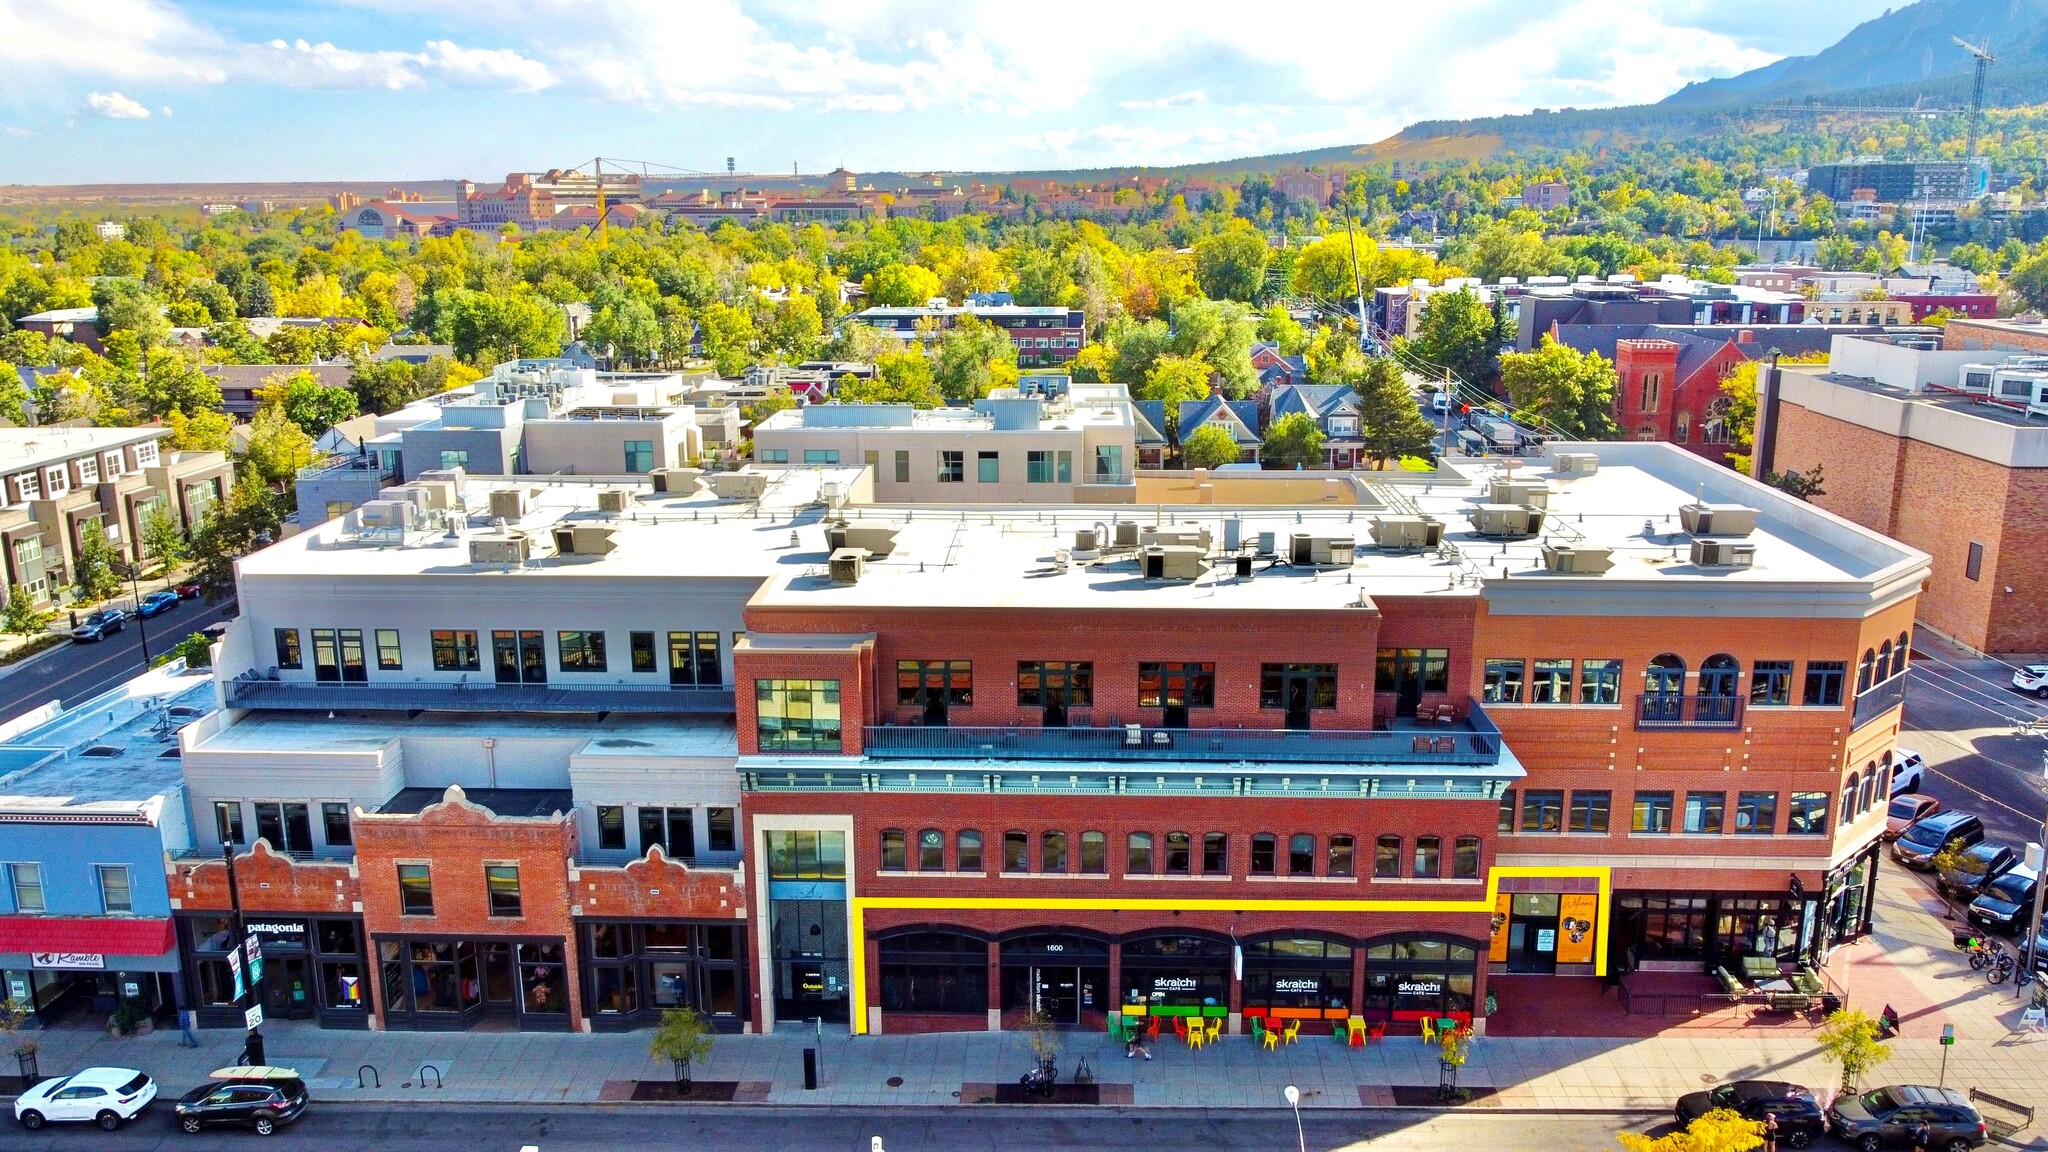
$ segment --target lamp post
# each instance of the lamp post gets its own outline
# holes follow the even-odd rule
[[[228,886],[235,934],[231,944],[232,952],[240,952],[240,966],[248,971],[246,982],[249,997],[257,1006],[261,1004],[260,985],[257,970],[253,968],[246,944],[248,935],[244,911],[240,900],[235,868],[233,842],[224,839],[221,844],[223,860],[227,870]],[[258,1028],[252,1025],[247,1027],[244,1052],[249,1064],[260,1065],[264,1062],[263,1039]],[[242,1008],[242,997],[239,993],[231,1006],[238,1009]]]
[[[149,668],[149,653],[146,626],[146,620],[141,612],[142,605],[139,590],[139,578],[140,565],[132,562],[125,562],[126,573],[131,583],[131,592],[134,598],[136,619],[141,646],[142,663],[145,670]]]
[[[1297,1127],[1298,1147],[1301,1152],[1306,1152],[1305,1137],[1300,1118],[1299,1107],[1300,1091],[1295,1085],[1289,1084],[1283,1090],[1283,1096],[1286,1101],[1293,1111]]]

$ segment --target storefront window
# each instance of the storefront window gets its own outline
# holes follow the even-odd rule
[[[1161,1015],[1203,1015],[1203,1009],[1227,1010],[1230,975],[1230,943],[1224,938],[1190,935],[1163,935],[1138,938],[1122,945],[1121,1003],[1126,1006],[1143,1006],[1149,1013]]]
[[[913,932],[884,937],[878,942],[881,960],[881,1006],[885,1011],[983,1015],[987,1009],[987,943],[974,937],[950,932]]]
[[[1471,1014],[1473,1006],[1473,993],[1477,964],[1476,945],[1433,938],[1419,938],[1368,944],[1366,951],[1366,984],[1363,1007],[1372,1016],[1404,1021],[1439,1015]]]
[[[520,944],[518,948],[523,1010],[530,1014],[567,1012],[565,972],[562,963],[562,947],[557,944]]]
[[[1248,1015],[1301,1019],[1342,1019],[1352,1006],[1351,971],[1352,947],[1347,943],[1310,937],[1256,941],[1245,945],[1243,1005]]]

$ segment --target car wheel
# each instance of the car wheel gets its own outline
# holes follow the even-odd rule
[[[1794,1129],[1786,1135],[1784,1142],[1787,1147],[1794,1149],[1803,1149],[1811,1145],[1814,1137],[1813,1133],[1804,1129]]]
[[[1861,1152],[1881,1152],[1882,1144],[1880,1136],[1875,1133],[1868,1133],[1858,1139],[1857,1146]]]
[[[101,1110],[95,1118],[96,1122],[104,1131],[113,1131],[119,1128],[123,1119],[116,1113],[111,1110]]]
[[[2034,691],[2034,695],[2038,698],[2048,700],[2048,683],[2038,687]]]
[[[194,1134],[201,1132],[204,1123],[198,1116],[188,1116],[180,1117],[179,1125],[183,1132]]]
[[[1962,1138],[1957,1138],[1949,1142],[1946,1148],[1946,1152],[1968,1152],[1972,1147],[1971,1143],[1967,1140]]]
[[[23,1127],[32,1131],[41,1129],[46,1121],[42,1114],[34,1110],[29,1110],[20,1114],[18,1118]]]
[[[258,1114],[252,1121],[252,1126],[257,1134],[263,1136],[269,1136],[274,1133],[276,1126],[276,1120],[274,1116],[267,1114]]]

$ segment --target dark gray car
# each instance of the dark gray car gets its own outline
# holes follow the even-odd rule
[[[1889,1147],[1914,1147],[1915,1129],[1923,1122],[1931,1131],[1926,1146],[1930,1152],[1966,1152],[1987,1143],[1984,1121],[1961,1091],[1925,1085],[1894,1085],[1858,1094],[1842,1094],[1828,1110],[1829,1131],[1864,1152],[1876,1152]]]

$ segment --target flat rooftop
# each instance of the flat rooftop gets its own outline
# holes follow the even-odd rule
[[[36,427],[32,428],[0,428],[0,472],[61,462],[92,452],[107,451],[135,443],[159,439],[167,433],[162,427],[113,428],[62,427]]]
[[[1827,596],[1866,611],[1875,585],[1893,585],[1927,564],[1925,555],[1678,448],[1655,443],[1552,444],[1553,451],[1597,454],[1600,464],[1593,474],[1561,473],[1553,460],[1450,460],[1437,474],[1359,473],[1372,502],[1181,507],[1111,505],[822,506],[830,483],[848,493],[861,468],[763,468],[768,492],[757,502],[659,494],[643,487],[623,514],[596,512],[598,484],[543,484],[532,512],[513,526],[540,539],[565,522],[610,527],[612,551],[600,556],[542,556],[523,564],[473,564],[465,542],[438,530],[382,547],[341,543],[339,522],[323,524],[243,560],[243,579],[302,576],[326,585],[399,576],[460,578],[466,581],[748,579],[763,585],[756,602],[774,604],[1046,608],[1325,609],[1358,605],[1374,596],[1520,596],[1527,604],[1580,590],[1610,600],[1625,589],[1666,597],[1748,589],[1809,605],[1802,614],[1818,614]],[[1211,570],[1197,580],[1147,579],[1130,556],[1058,566],[1056,552],[1073,549],[1075,530],[1100,526],[1107,542],[1118,520],[1170,529],[1209,529]],[[1695,567],[1678,509],[1697,500],[1757,508],[1753,567]],[[1540,535],[1506,540],[1475,531],[1470,515],[1509,474],[1548,486],[1548,512]],[[1232,521],[1246,553],[1271,532],[1284,559],[1293,533],[1353,539],[1357,554],[1351,565],[1314,569],[1255,559],[1252,577],[1238,578],[1225,548]],[[893,551],[868,561],[857,584],[829,579],[826,522],[840,519],[896,529]],[[1372,542],[1373,503],[1392,515],[1432,516],[1444,525],[1442,549],[1380,552]],[[1603,574],[1549,573],[1539,547],[1544,544],[1610,549],[1614,566]],[[488,487],[534,487],[472,477],[465,487],[466,532],[489,531]]]
[[[1831,372],[1824,366],[1787,365],[1781,365],[1781,371],[1903,403],[1936,407],[1964,414],[1971,417],[2009,426],[2048,432],[2048,419],[2029,415],[2025,409],[1996,403],[1984,396],[1934,388],[1917,390],[1879,382],[1869,378]],[[1997,360],[1987,353],[1987,363],[1997,364]]]
[[[406,737],[525,739],[585,739],[576,756],[667,758],[730,758],[738,753],[732,716],[664,717],[659,721],[615,716],[599,719],[595,712],[554,714],[516,712],[483,714],[429,712],[401,715],[383,710],[375,713],[252,711],[236,722],[194,744],[192,754],[278,753],[323,754],[373,752]]]
[[[464,790],[464,799],[503,817],[544,817],[574,811],[573,791],[565,789],[521,789],[500,788]],[[408,787],[398,792],[377,809],[378,813],[416,815],[431,804],[443,802],[447,789],[432,787]]]
[[[43,811],[126,813],[182,787],[182,767],[178,755],[177,730],[215,709],[212,679],[204,673],[172,673],[158,668],[111,691],[14,734],[0,745],[0,812]]]

